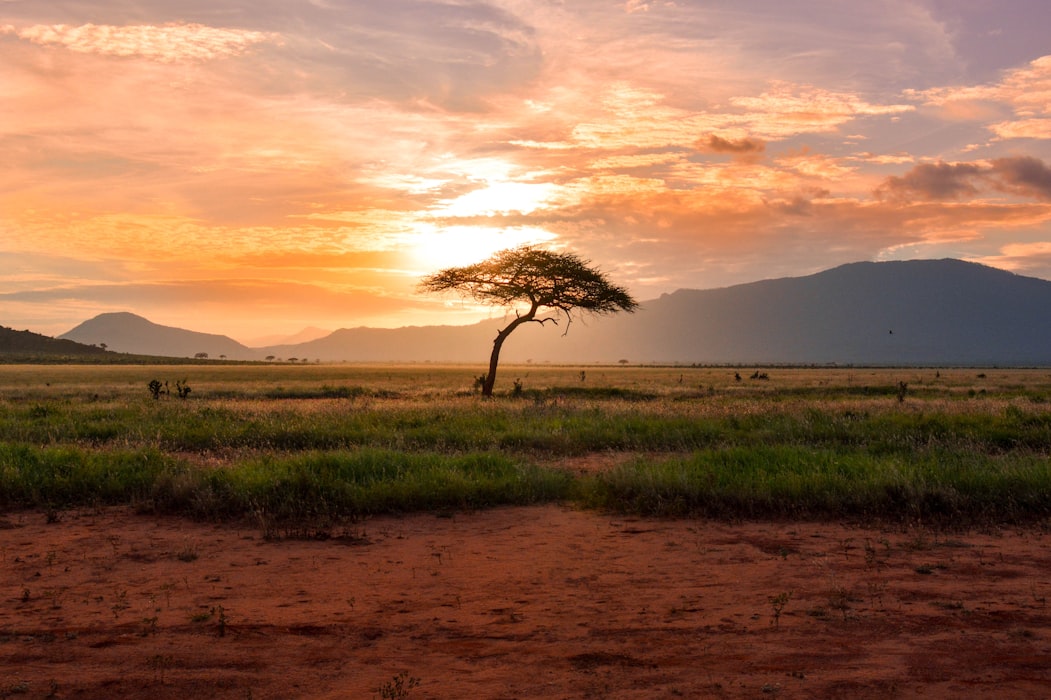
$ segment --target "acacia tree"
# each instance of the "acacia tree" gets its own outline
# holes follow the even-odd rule
[[[486,260],[469,266],[448,268],[428,276],[418,284],[421,291],[437,293],[454,291],[480,302],[515,309],[515,318],[499,332],[494,340],[488,370],[482,385],[482,396],[492,396],[502,344],[514,330],[525,323],[557,324],[560,317],[565,316],[567,333],[575,313],[606,314],[622,311],[633,312],[639,305],[624,288],[613,284],[587,261],[572,253],[557,253],[529,246],[523,246],[498,252]],[[544,311],[555,311],[555,316],[537,316]]]

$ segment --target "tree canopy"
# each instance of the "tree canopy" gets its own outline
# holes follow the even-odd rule
[[[421,291],[436,293],[455,291],[478,302],[515,309],[516,318],[498,332],[495,339],[488,372],[482,386],[482,394],[491,397],[502,343],[514,329],[526,322],[557,324],[559,315],[564,315],[568,324],[572,322],[575,313],[608,314],[620,311],[634,312],[639,305],[625,289],[610,282],[605,275],[574,253],[547,251],[529,245],[501,251],[484,261],[467,266],[448,268],[423,278],[418,286]],[[537,315],[546,310],[557,312],[555,317]],[[525,312],[517,306],[529,306]]]

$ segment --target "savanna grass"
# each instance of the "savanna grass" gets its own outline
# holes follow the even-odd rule
[[[216,470],[209,474],[210,489],[220,501],[220,513],[259,510],[279,519],[453,509],[473,509],[505,505],[526,505],[564,499],[570,493],[571,479],[566,473],[525,464],[498,454],[478,454],[455,456],[364,450],[354,452],[312,453],[284,458],[263,457],[245,462],[232,469]]]
[[[768,368],[769,380],[751,381],[733,368],[587,367],[530,367],[508,368],[523,388],[483,401],[470,389],[476,368],[325,366],[76,367],[0,367],[0,503],[10,507],[61,507],[86,504],[134,503],[143,508],[208,517],[238,517],[256,512],[277,519],[304,519],[383,512],[483,507],[560,500],[611,510],[668,516],[938,518],[957,521],[1032,520],[1050,515],[1051,373],[1042,370],[810,369]],[[588,460],[593,454],[620,467],[582,477],[560,467],[567,459]],[[185,400],[166,394],[153,399],[145,386],[153,379],[188,382],[194,391]]]
[[[589,506],[630,513],[666,516],[704,516],[726,518],[869,518],[915,522],[974,522],[996,520],[1016,521],[1051,517],[1051,467],[1046,456],[1030,454],[1011,456],[932,450],[910,457],[903,454],[880,455],[862,451],[815,450],[792,446],[705,450],[688,456],[656,460],[641,459],[580,481],[580,499]]]
[[[158,512],[182,512],[202,517],[225,518],[262,514],[281,520],[345,517],[373,514],[441,509],[472,509],[505,505],[524,505],[566,499],[573,483],[566,472],[536,467],[495,453],[454,456],[370,450],[254,457],[220,469],[203,467],[153,450],[100,452],[67,447],[45,448],[0,445],[0,489],[5,507],[63,507],[130,504]]]

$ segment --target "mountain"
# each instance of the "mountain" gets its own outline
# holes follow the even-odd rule
[[[0,362],[18,358],[92,358],[110,355],[105,349],[82,344],[69,340],[61,340],[31,332],[27,330],[19,331],[0,326]]]
[[[326,330],[311,326],[303,329],[297,333],[290,336],[280,336],[276,335],[264,336],[247,340],[244,344],[253,347],[285,345],[293,345],[303,343],[321,338],[327,336],[333,332],[330,330]]]
[[[502,360],[510,362],[659,362],[729,364],[1020,365],[1051,365],[1051,283],[956,259],[849,264],[805,277],[776,279],[709,290],[681,290],[641,304],[637,313],[579,319],[569,327],[531,324],[518,328],[503,347]],[[390,329],[344,329],[318,341],[280,349],[282,354],[326,360],[379,361],[487,361],[492,342],[503,318],[468,326]]]
[[[643,303],[636,313],[578,319],[568,326],[525,324],[506,341],[501,358],[505,362],[643,362],[721,364],[1020,365],[1051,366],[1051,282],[957,260],[911,261],[849,264],[804,277],[776,279],[709,290],[680,290]],[[494,336],[507,319],[494,319],[467,326],[341,329],[319,340],[252,350],[227,338],[156,326],[132,314],[104,314],[61,336],[129,352],[174,355],[223,354],[232,359],[270,356],[328,361],[394,362],[399,361],[487,363]],[[95,323],[109,318],[105,333]],[[79,333],[86,326],[96,330]]]
[[[223,335],[208,334],[155,324],[140,316],[125,312],[100,314],[58,337],[86,344],[106,345],[109,350],[131,354],[176,357],[193,357],[201,353],[207,353],[210,358],[225,356],[229,359],[259,359],[259,353]]]
[[[487,361],[498,323],[490,321],[466,326],[434,326],[381,329],[364,327],[338,330],[324,338],[295,345],[274,346],[264,349],[266,354],[285,358],[296,357],[308,360],[378,362],[401,361],[464,362]]]
[[[706,291],[682,290],[645,304],[635,317],[615,316],[580,334],[573,330],[549,357],[555,361],[586,355],[599,360],[597,348],[619,348],[627,358],[644,361],[757,364],[761,363],[919,365],[1051,365],[1051,282],[1022,276],[981,265],[954,260],[850,263],[808,277],[777,279]]]

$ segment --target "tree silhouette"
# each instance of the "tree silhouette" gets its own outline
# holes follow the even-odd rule
[[[523,246],[498,252],[488,259],[472,265],[445,269],[424,278],[419,284],[420,291],[438,293],[454,291],[483,303],[511,308],[528,304],[528,310],[515,309],[515,318],[499,332],[494,340],[488,371],[482,384],[482,396],[492,396],[502,344],[516,328],[528,322],[557,324],[563,314],[567,322],[566,333],[576,313],[607,314],[619,311],[633,312],[639,305],[624,288],[614,285],[587,261],[572,253],[557,253],[529,246]],[[537,317],[542,310],[555,311],[555,317]]]

